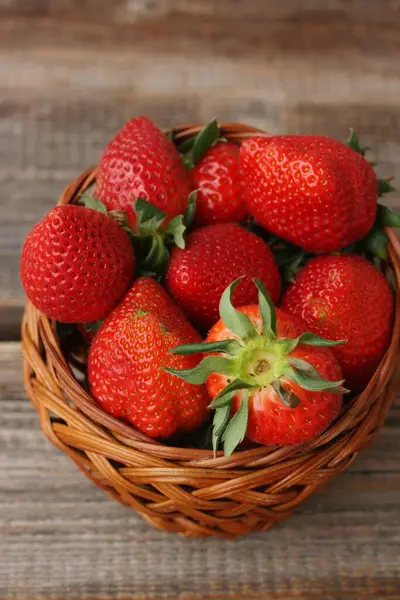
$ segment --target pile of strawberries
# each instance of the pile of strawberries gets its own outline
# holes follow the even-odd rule
[[[52,321],[76,324],[88,347],[88,380],[92,395],[104,410],[152,437],[182,441],[176,434],[186,434],[184,444],[196,446],[201,430],[203,442],[216,451],[222,443],[226,455],[230,455],[241,442],[274,445],[301,443],[316,437],[340,415],[345,392],[357,393],[367,385],[388,347],[392,329],[394,298],[390,285],[376,265],[387,257],[385,225],[399,226],[399,216],[377,203],[379,195],[391,190],[390,180],[378,180],[353,131],[346,144],[318,135],[252,136],[239,143],[222,139],[215,119],[196,135],[181,142],[159,130],[147,117],[137,117],[126,123],[106,147],[101,158],[93,188],[80,196],[76,205],[58,205],[28,234],[21,256],[21,280],[31,302]]]

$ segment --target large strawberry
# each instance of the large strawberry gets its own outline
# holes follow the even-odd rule
[[[222,438],[225,454],[229,455],[245,437],[257,443],[279,445],[293,444],[307,441],[319,435],[337,416],[341,408],[343,391],[340,366],[332,353],[326,346],[337,344],[307,332],[290,316],[274,308],[265,288],[259,280],[255,280],[259,293],[259,304],[234,309],[231,302],[232,293],[238,282],[233,282],[222,295],[220,306],[221,319],[211,330],[205,343],[183,345],[175,349],[174,353],[187,356],[192,352],[211,352],[195,368],[186,370],[167,369],[189,383],[200,384],[207,380],[208,393],[213,400],[211,407],[216,409],[214,418],[213,445],[215,451]]]
[[[141,116],[132,119],[125,124],[108,144],[103,152],[99,165],[94,193],[95,197],[102,201],[109,210],[114,209],[125,211],[132,225],[136,225],[136,217],[134,209],[134,201],[138,198],[144,199],[162,210],[170,218],[184,213],[190,188],[190,181],[179,154],[171,141],[147,117]]]
[[[134,276],[135,260],[132,246],[128,235],[108,216],[94,210],[80,206],[65,205],[56,207],[31,230],[26,239],[22,250],[20,270],[21,281],[27,295],[34,305],[48,317],[64,322],[78,322],[94,321],[105,317],[118,302],[129,286]]]
[[[193,368],[198,364],[200,356],[181,357],[173,356],[169,351],[178,344],[199,341],[200,337],[162,287],[153,279],[145,277],[137,279],[123,301],[109,316],[97,334],[90,349],[88,368],[89,381],[93,395],[107,412],[132,424],[138,429],[152,437],[166,438],[177,432],[191,431],[203,423],[207,417],[208,396],[204,387],[197,387],[179,380],[160,368],[166,366],[177,368]]]
[[[241,158],[246,200],[249,213],[263,226],[275,234],[313,253],[319,253],[335,251],[358,240],[367,234],[374,222],[377,209],[378,183],[374,170],[363,156],[344,144],[325,136],[309,135],[284,135],[268,137],[257,137],[246,140],[241,146]]]
[[[252,278],[257,277],[265,284],[275,303],[279,299],[281,284],[280,276],[271,251],[266,243],[256,235],[233,223],[222,223],[201,228],[192,232],[187,236],[185,250],[175,247],[172,251],[166,275],[166,287],[175,300],[188,315],[194,323],[206,330],[219,319],[218,308],[222,292],[231,281],[245,275],[235,292],[234,301],[236,306],[253,303],[257,298],[257,291],[252,282]]]
[[[303,319],[310,331],[329,338],[347,340],[346,343],[333,349],[342,368],[348,387],[357,391],[366,385],[376,369],[390,342],[392,326],[394,299],[388,283],[382,274],[368,261],[357,255],[333,255],[313,258],[298,273],[294,283],[290,285],[283,298],[282,309]]]
[[[190,172],[193,188],[199,190],[197,195],[195,221],[195,225],[205,225],[224,222],[240,222],[246,214],[246,208],[244,200],[242,179],[240,174],[239,153],[239,146],[235,143],[221,141],[208,150]]]

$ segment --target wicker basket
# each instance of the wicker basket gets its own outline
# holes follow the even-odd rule
[[[151,439],[104,412],[93,400],[82,383],[86,362],[62,353],[52,323],[28,302],[26,306],[22,327],[22,344],[24,356],[24,380],[27,393],[37,411],[43,432],[55,446],[67,454],[90,479],[117,500],[135,510],[154,527],[192,537],[201,536],[233,537],[259,530],[267,530],[271,525],[287,516],[305,499],[334,476],[346,470],[361,450],[369,444],[382,425],[396,392],[395,372],[397,367],[400,324],[400,297],[397,293],[395,322],[390,347],[370,383],[362,394],[349,402],[338,420],[324,433],[310,443],[286,447],[260,447],[236,452],[227,459],[221,453],[214,459],[211,451],[167,446]],[[67,187],[60,199],[61,204],[75,201],[95,179],[96,169],[89,169]],[[394,233],[389,230],[390,243],[389,259],[394,275],[397,291],[400,287],[400,244]],[[260,133],[257,129],[240,124],[227,123],[222,126],[223,137],[238,140]],[[175,129],[176,137],[182,140],[199,132],[200,126],[188,126]]]

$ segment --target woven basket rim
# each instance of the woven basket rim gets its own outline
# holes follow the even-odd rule
[[[282,460],[295,455],[304,455],[331,442],[345,433],[350,412],[352,418],[363,412],[371,402],[371,397],[377,393],[377,388],[386,385],[393,375],[397,364],[400,328],[400,244],[394,230],[386,229],[389,239],[389,260],[395,276],[396,290],[395,318],[390,346],[373,377],[363,392],[349,403],[336,421],[324,432],[314,440],[294,446],[259,446],[249,449],[237,450],[229,457],[224,457],[221,450],[214,459],[212,450],[172,446],[148,437],[124,422],[111,416],[102,409],[78,382],[61,352],[58,342],[50,321],[27,300],[22,323],[22,344],[24,356],[24,370],[25,384],[31,399],[34,394],[29,378],[32,365],[39,361],[32,360],[33,346],[42,343],[51,361],[58,364],[59,370],[56,376],[57,384],[72,398],[72,402],[86,420],[93,423],[93,432],[105,439],[116,439],[126,446],[158,459],[181,461],[194,466],[199,463],[215,468],[235,468],[244,463],[248,466],[255,467],[259,464],[266,464],[266,459]],[[97,166],[84,170],[81,175],[67,186],[61,195],[58,204],[64,204],[77,201],[79,197],[96,180]],[[267,136],[271,135],[260,129],[240,123],[221,123],[221,136],[234,141],[255,136]],[[190,124],[173,128],[176,139],[184,140],[198,132],[203,125],[197,124]],[[55,423],[55,430],[62,431],[62,424]]]

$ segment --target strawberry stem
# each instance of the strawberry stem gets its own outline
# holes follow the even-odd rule
[[[225,326],[232,332],[232,338],[221,341],[180,345],[171,351],[175,354],[218,352],[222,354],[206,356],[195,368],[182,370],[167,368],[166,371],[193,384],[203,384],[213,373],[227,376],[228,383],[209,405],[214,411],[213,447],[215,452],[221,439],[224,443],[224,452],[228,457],[244,436],[247,425],[249,393],[271,386],[283,403],[291,408],[295,408],[299,402],[299,398],[282,385],[286,378],[303,388],[312,391],[326,391],[332,393],[343,394],[346,390],[342,387],[343,381],[328,381],[308,362],[294,357],[290,354],[298,344],[317,346],[335,346],[344,341],[332,341],[310,333],[304,333],[296,338],[286,338],[276,339],[276,315],[275,308],[263,283],[258,280],[253,280],[259,291],[259,308],[263,323],[262,327],[256,327],[246,314],[236,309],[232,304],[233,292],[241,279],[237,279],[226,288],[221,297],[220,306],[220,314]],[[241,405],[236,414],[229,420],[233,399],[238,393],[241,399]]]

